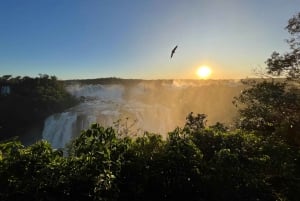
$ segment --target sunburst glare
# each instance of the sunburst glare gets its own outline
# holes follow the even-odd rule
[[[200,77],[198,78],[205,79],[209,78],[212,72],[210,67],[206,66],[203,66],[199,67],[197,71],[197,75]]]

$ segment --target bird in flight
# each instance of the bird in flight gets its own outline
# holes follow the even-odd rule
[[[176,45],[171,52],[171,57],[169,58],[172,58],[178,46]]]

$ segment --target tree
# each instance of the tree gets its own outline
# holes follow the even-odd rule
[[[6,139],[10,137],[22,134],[24,135],[33,127],[43,130],[42,129],[45,118],[54,113],[62,111],[69,107],[73,106],[78,103],[78,100],[66,91],[65,87],[63,82],[57,80],[56,76],[41,75],[37,78],[23,77],[12,77],[9,75],[0,76],[0,88],[3,86],[10,86],[10,91],[9,95],[2,96],[0,95],[0,123],[1,127],[0,132],[0,139]]]
[[[288,52],[284,54],[283,55],[275,51],[272,53],[270,58],[266,61],[267,67],[267,72],[272,75],[278,76],[283,75],[287,76],[289,79],[296,80],[300,83],[300,12],[296,15],[294,15],[290,20],[289,18],[288,24],[286,28],[291,35],[291,38],[286,40],[290,47],[290,52]]]
[[[206,124],[207,120],[205,120],[207,116],[204,114],[200,114],[194,115],[192,111],[191,114],[190,112],[186,118],[185,129],[188,129],[192,131],[196,131],[199,130],[204,129]]]
[[[61,152],[52,149],[49,143],[42,141],[36,143],[28,147],[23,146],[20,142],[14,140],[0,143],[0,153],[2,156],[0,160],[0,200],[44,200],[48,198],[47,200],[51,200],[52,195],[55,191],[56,196],[64,193],[60,186],[61,179],[60,175],[63,171],[63,165],[65,160],[62,156]]]
[[[97,200],[115,200],[118,195],[118,188],[116,184],[116,178],[120,171],[123,151],[126,150],[126,145],[124,146],[122,139],[118,139],[115,130],[112,128],[106,128],[106,129],[98,124],[93,124],[90,129],[83,131],[79,137],[73,141],[70,147],[69,153],[71,157],[69,161],[70,167],[69,181],[72,188],[70,192],[77,200],[88,200],[90,196]],[[81,193],[79,195],[76,189],[80,189]]]
[[[291,143],[300,145],[300,91],[299,87],[300,79],[300,12],[289,20],[286,28],[291,35],[291,39],[286,40],[290,47],[290,52],[286,53],[282,55],[277,52],[273,52],[270,58],[266,60],[266,65],[267,74],[274,76],[283,76],[287,79],[266,79],[262,81],[249,80],[243,82],[249,87],[240,94],[240,96],[235,98],[234,103],[239,109],[240,118],[237,123],[240,128],[253,131],[257,131],[266,135],[277,134],[284,137]]]
[[[273,80],[272,82],[266,81],[251,83],[246,82],[252,86],[242,92],[239,97],[235,97],[234,103],[238,108],[240,117],[237,123],[239,128],[252,131],[256,131],[267,136],[274,134],[278,134],[285,137],[289,141],[292,143],[300,143],[300,126],[299,128],[300,120],[300,98],[293,90],[287,87],[287,83],[283,82],[277,82]]]
[[[298,201],[300,197],[299,191],[300,185],[300,153],[299,148],[288,145],[278,138],[269,138],[246,131],[221,131],[223,127],[219,123],[217,128],[203,128],[196,130],[189,130],[185,128],[178,128],[171,132],[165,141],[160,135],[147,133],[139,137],[119,137],[112,128],[105,128],[94,123],[90,128],[84,131],[71,143],[69,153],[64,155],[62,150],[53,150],[48,142],[41,141],[27,147],[14,140],[0,142],[0,200],[29,200],[38,201],[45,200],[50,201],[59,200],[86,201],[97,200],[116,201],[131,200],[135,201],[146,200],[170,201],[193,200],[213,201],[236,200],[244,201],[255,200],[277,200]]]
[[[3,81],[1,80],[6,81],[7,81],[13,76],[11,75],[2,75],[4,76],[0,77],[0,81]]]

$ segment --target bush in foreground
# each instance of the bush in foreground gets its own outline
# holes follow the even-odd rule
[[[203,126],[197,127],[188,124],[183,128],[178,128],[171,132],[165,141],[158,135],[147,133],[138,138],[118,137],[113,129],[94,124],[73,141],[69,148],[69,154],[64,156],[61,150],[53,150],[45,140],[24,148],[18,141],[9,141],[0,143],[0,200],[145,200],[284,200],[300,200],[300,176],[300,150],[287,144],[279,139],[270,137],[263,137],[237,130],[232,132],[226,131],[220,125],[207,128]],[[204,117],[197,120],[203,121]]]

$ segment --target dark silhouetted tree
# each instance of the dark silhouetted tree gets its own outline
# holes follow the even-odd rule
[[[249,87],[243,91],[239,97],[235,98],[234,102],[239,109],[240,118],[238,124],[240,128],[254,131],[258,131],[267,135],[276,134],[283,136],[291,143],[300,145],[300,91],[299,87],[300,77],[300,12],[289,20],[286,28],[291,35],[291,39],[286,40],[290,47],[290,51],[282,55],[277,52],[273,52],[270,58],[266,60],[267,68],[266,66],[267,74],[274,76],[282,76],[286,78],[286,80],[280,79],[268,79],[261,81],[256,81],[250,80],[243,82]]]
[[[273,52],[270,58],[266,61],[267,67],[267,72],[270,74],[277,76],[283,75],[288,77],[289,79],[296,80],[300,83],[300,11],[299,13],[295,15],[288,21],[288,25],[286,27],[287,31],[291,34],[291,38],[286,40],[290,47],[290,51],[286,53],[282,54],[281,54],[277,52]]]

